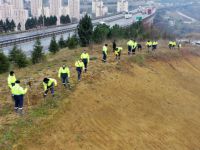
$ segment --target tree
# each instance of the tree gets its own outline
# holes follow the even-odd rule
[[[44,60],[44,56],[43,47],[41,44],[41,42],[39,38],[37,38],[35,44],[34,45],[34,49],[31,55],[31,60],[33,64],[39,63],[43,61]]]
[[[59,51],[59,47],[56,41],[56,40],[55,36],[53,36],[50,43],[49,50],[50,52],[54,54]]]
[[[93,33],[93,40],[95,43],[99,43],[103,42],[107,38],[110,31],[109,26],[108,26],[105,24],[100,24],[96,26]]]
[[[15,30],[16,25],[13,19],[10,23],[10,30],[13,31]]]
[[[8,57],[4,54],[2,50],[0,50],[0,73],[3,73],[8,71],[9,70],[10,64]]]
[[[20,68],[26,67],[28,65],[28,61],[26,56],[24,52],[20,49],[18,49],[18,48],[15,44],[13,48],[10,52],[9,55],[10,62],[11,61],[15,64]]]
[[[63,35],[61,35],[60,39],[58,43],[59,43],[59,47],[62,48],[64,48],[66,46],[65,42],[63,38]]]
[[[18,31],[21,31],[21,25],[22,24],[18,23],[17,28]]]
[[[110,38],[116,38],[114,39],[119,38],[123,38],[124,36],[124,29],[118,25],[114,25],[110,30],[110,36],[109,34]]]
[[[80,42],[81,46],[85,46],[89,45],[92,38],[93,28],[92,22],[90,17],[86,14],[80,21],[77,28],[78,30],[78,35],[80,39]]]
[[[62,24],[66,24],[71,22],[69,15],[64,16],[63,14],[60,18],[60,23]]]
[[[67,42],[67,46],[69,49],[73,49],[77,47],[79,42],[78,39],[76,35],[71,36],[73,37],[68,37]]]

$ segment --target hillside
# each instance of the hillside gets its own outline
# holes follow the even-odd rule
[[[75,150],[83,149],[100,150],[131,150],[135,149],[144,150],[167,150],[171,149],[182,150],[200,149],[200,119],[200,85],[200,63],[199,52],[191,47],[189,52],[188,47],[183,48],[181,52],[177,51],[169,51],[165,46],[161,47],[159,51],[154,54],[139,53],[134,57],[130,57],[126,56],[126,51],[123,52],[122,60],[119,62],[114,61],[114,57],[110,52],[108,64],[102,64],[100,60],[100,56],[99,46],[95,46],[91,48],[98,51],[90,51],[92,58],[88,74],[84,74],[83,79],[78,85],[75,80],[76,75],[74,71],[72,77],[73,87],[73,91],[65,91],[59,86],[57,90],[57,96],[55,100],[47,99],[52,104],[56,103],[51,101],[58,101],[56,109],[50,106],[48,115],[37,114],[38,118],[31,120],[31,127],[23,126],[23,130],[19,129],[20,138],[12,142],[11,149],[24,150],[53,150],[58,149],[62,150],[66,149]],[[37,79],[34,84],[34,87],[38,86],[44,74],[56,77],[56,70],[63,62],[67,62],[72,68],[74,59],[80,54],[80,50],[74,51],[63,51],[48,60],[47,64],[40,64],[36,67],[31,68],[27,68],[32,77]],[[35,97],[39,91],[38,87],[34,93],[30,93],[31,104],[37,105],[41,99],[41,96]],[[11,114],[7,114],[7,121],[12,119]],[[5,118],[1,116],[1,124]],[[58,92],[65,92],[64,96]],[[27,116],[31,117],[31,110]],[[18,72],[20,76],[25,74]]]

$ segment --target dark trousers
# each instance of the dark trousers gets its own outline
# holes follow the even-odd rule
[[[88,59],[84,59],[81,61],[83,61],[85,69],[85,73],[87,71]]]
[[[106,62],[107,56],[105,52],[103,50],[103,62]]]
[[[15,105],[15,110],[20,109],[24,108],[23,107],[23,95],[14,95]]]
[[[77,70],[78,78],[79,82],[81,80],[82,68],[81,67],[77,67],[76,70]]]
[[[136,48],[133,48],[132,50],[132,54],[135,54]]]
[[[66,73],[62,73],[61,75],[62,83],[65,87],[67,83],[68,85],[69,83],[68,74]]]
[[[156,50],[157,49],[157,45],[153,45],[152,48],[152,50]]]
[[[50,85],[52,86],[47,87],[47,91],[46,89],[45,94],[46,96],[49,90],[50,90],[52,95],[54,95],[54,84]]]
[[[130,55],[132,50],[132,46],[128,46],[128,55]]]

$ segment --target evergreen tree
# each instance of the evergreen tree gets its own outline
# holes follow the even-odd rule
[[[108,26],[105,24],[100,24],[99,26],[98,24],[94,30],[93,35],[93,39],[95,43],[100,43],[107,39],[108,35],[110,31],[109,26]]]
[[[92,22],[90,17],[86,14],[80,21],[77,28],[78,29],[78,33],[80,40],[80,42],[81,46],[85,46],[89,45],[91,40],[93,31],[93,27]]]
[[[66,44],[69,49],[73,49],[77,47],[79,42],[77,36],[75,35],[71,36],[73,37],[68,37]]]
[[[66,23],[71,23],[71,20],[68,14],[66,17]]]
[[[3,73],[8,71],[9,70],[10,64],[8,57],[4,54],[2,50],[0,50],[0,73]]]
[[[11,61],[15,64],[20,68],[25,67],[28,65],[28,61],[26,56],[24,52],[20,49],[18,49],[18,48],[15,44],[13,48],[10,52],[9,55],[10,62]]]
[[[16,25],[13,19],[10,23],[10,30],[13,31],[15,30]]]
[[[59,43],[59,47],[62,48],[64,48],[66,46],[65,42],[63,38],[63,35],[61,35],[60,39],[58,43]]]
[[[56,41],[56,39],[54,35],[51,40],[49,48],[49,52],[53,53],[54,54],[59,51],[59,47]]]
[[[34,49],[31,55],[31,60],[33,64],[39,63],[43,61],[44,59],[43,46],[42,47],[41,42],[39,38],[37,38],[35,44],[34,45]]]
[[[21,25],[22,24],[18,23],[17,28],[18,31],[21,31]]]

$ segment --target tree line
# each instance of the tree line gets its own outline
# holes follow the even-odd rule
[[[47,16],[42,17],[44,16],[40,16],[39,18],[34,17],[30,18],[28,18],[25,24],[25,29],[27,30],[43,26],[43,25],[45,26],[49,26],[56,25],[57,23],[57,17],[55,16],[45,17]],[[60,23],[62,24],[66,24],[71,23],[71,21],[69,15],[65,15],[67,16],[62,15],[60,18]]]
[[[6,21],[0,20],[0,32],[11,32],[15,31],[16,26],[18,30],[21,30],[21,25],[22,24],[18,23],[17,27],[16,24],[13,19],[12,21],[11,19],[11,21],[8,19],[4,20]]]
[[[99,24],[95,27],[94,28],[91,19],[87,14],[86,16],[81,19],[77,27],[77,34],[76,34],[69,36],[65,41],[62,35],[58,41],[57,42],[55,36],[52,37],[50,44],[48,49],[50,53],[54,54],[56,53],[61,49],[68,47],[69,49],[73,49],[79,46],[85,47],[93,43],[101,43],[107,41],[105,40],[120,39],[127,39],[144,40],[148,39],[149,40],[153,40],[161,38],[166,38],[166,37],[170,38],[170,35],[163,34],[159,31],[155,29],[151,26],[150,27],[146,26],[141,22],[137,22],[127,27],[121,27],[117,25],[110,27],[108,25],[104,24]],[[10,66],[16,66],[20,68],[25,67],[30,64],[34,64],[39,63],[43,61],[45,61],[45,54],[39,38],[36,39],[33,50],[30,58],[27,58],[27,57],[23,51],[15,45],[11,51],[10,51],[8,56],[6,56],[1,50],[0,53],[0,73],[7,72],[10,68]]]

